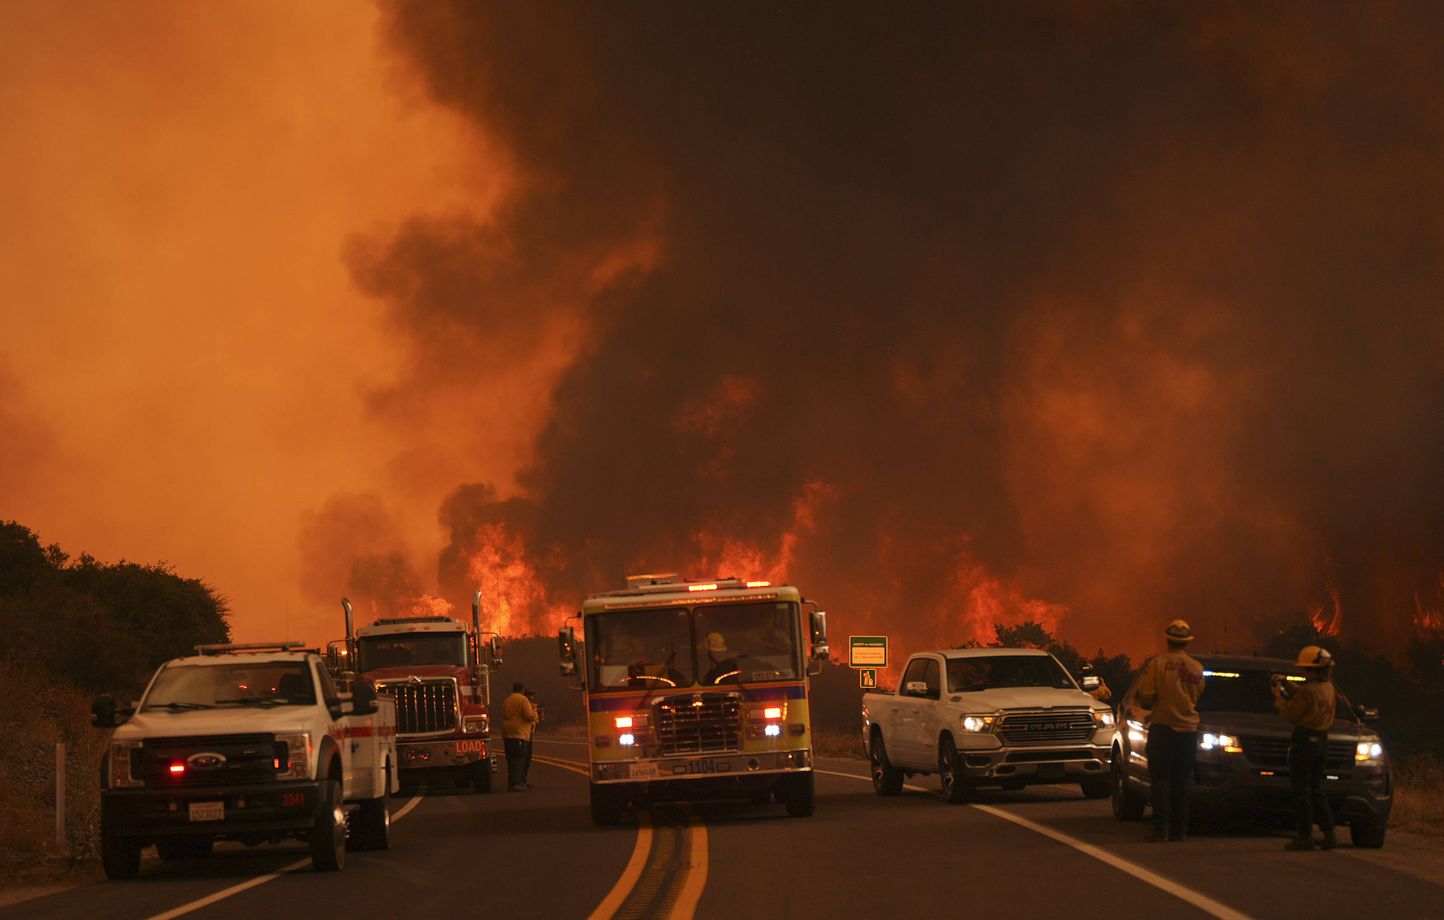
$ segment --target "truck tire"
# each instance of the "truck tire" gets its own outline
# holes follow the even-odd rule
[[[470,784],[474,791],[479,794],[491,793],[493,776],[491,763],[489,758],[473,763],[470,767]]]
[[[322,782],[322,799],[317,816],[308,836],[313,868],[318,871],[335,871],[344,867],[346,848],[346,819],[342,810],[343,794],[341,781],[335,777]]]
[[[1143,819],[1147,803],[1145,798],[1128,784],[1121,749],[1114,748],[1111,771],[1111,801],[1113,814],[1118,821],[1139,821]]]
[[[612,826],[617,824],[621,821],[622,813],[622,807],[620,799],[614,791],[608,787],[592,784],[590,788],[591,818],[594,824],[598,826]]]
[[[1356,819],[1350,822],[1350,836],[1353,846],[1361,848],[1382,848],[1385,842],[1387,827],[1385,823],[1377,820],[1365,819]]]
[[[976,786],[964,773],[953,741],[950,735],[944,735],[939,744],[939,773],[944,800],[951,804],[967,803],[976,797]]]
[[[106,877],[113,880],[130,879],[135,878],[139,870],[142,846],[138,839],[119,837],[102,828],[101,837],[101,860]]]
[[[787,814],[792,817],[807,817],[813,815],[815,804],[815,784],[814,773],[810,772],[790,775],[787,781],[787,791],[785,803]]]
[[[904,772],[889,761],[881,732],[877,731],[872,736],[869,747],[873,787],[877,795],[890,796],[897,795],[901,792],[904,782]]]
[[[213,838],[197,836],[178,836],[180,837],[160,838],[155,843],[158,857],[165,862],[192,859],[202,859],[211,856],[214,842]]]
[[[349,829],[346,845],[348,850],[380,851],[389,849],[389,782],[380,797],[360,801],[358,810],[350,816]]]

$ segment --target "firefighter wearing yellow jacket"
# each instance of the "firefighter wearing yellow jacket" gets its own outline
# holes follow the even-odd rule
[[[1308,646],[1300,651],[1296,665],[1305,670],[1305,681],[1291,686],[1283,677],[1276,677],[1271,688],[1278,712],[1294,725],[1289,751],[1290,782],[1295,802],[1297,838],[1284,846],[1286,850],[1301,851],[1313,850],[1315,846],[1312,836],[1313,824],[1318,823],[1323,835],[1321,849],[1332,849],[1336,844],[1333,817],[1323,786],[1328,732],[1335,719],[1336,691],[1331,679],[1333,659],[1328,651],[1318,646]]]
[[[1187,622],[1176,618],[1163,630],[1168,650],[1145,663],[1135,697],[1136,715],[1144,719],[1149,727],[1145,750],[1148,763],[1153,823],[1148,839],[1152,841],[1179,841],[1185,838],[1188,821],[1189,800],[1196,757],[1199,718],[1196,705],[1204,689],[1203,666],[1185,651],[1194,636]]]

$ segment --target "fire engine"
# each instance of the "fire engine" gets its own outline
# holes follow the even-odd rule
[[[808,678],[827,656],[826,615],[791,586],[728,578],[693,582],[670,574],[630,576],[625,590],[589,595],[579,612],[585,643],[579,643],[573,626],[563,626],[559,634],[562,675],[581,677],[588,723],[591,809],[594,824],[618,823],[626,806],[667,799],[747,798],[760,805],[775,798],[793,816],[811,816],[814,802]]]
[[[480,591],[473,598],[471,627],[448,616],[386,617],[355,629],[350,601],[342,599],[347,637],[328,646],[328,659],[342,683],[365,682],[396,704],[400,778],[408,785],[421,781],[453,780],[458,787],[470,786],[478,793],[491,792],[495,758],[490,745],[490,673],[502,664],[499,636],[482,632],[480,620]]]

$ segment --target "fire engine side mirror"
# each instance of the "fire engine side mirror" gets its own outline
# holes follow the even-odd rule
[[[563,626],[558,631],[559,656],[560,660],[560,669],[562,676],[570,677],[575,675],[577,671],[575,637],[574,628],[570,626]]]
[[[828,657],[830,652],[827,635],[826,612],[822,610],[813,610],[810,614],[810,627],[811,641],[813,648],[813,658],[818,659],[824,659]]]
[[[487,652],[491,668],[500,668],[503,663],[503,659],[500,640],[498,636],[493,635],[487,642]]]

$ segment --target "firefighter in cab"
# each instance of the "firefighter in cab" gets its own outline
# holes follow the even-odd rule
[[[1332,681],[1333,655],[1321,646],[1310,645],[1301,650],[1295,664],[1306,672],[1304,682],[1290,681],[1281,675],[1275,675],[1271,687],[1277,709],[1293,726],[1288,757],[1290,781],[1294,799],[1297,837],[1284,846],[1288,851],[1306,851],[1314,849],[1313,827],[1316,823],[1323,833],[1319,848],[1332,849],[1336,844],[1333,816],[1323,786],[1328,732],[1335,719],[1336,691]]]

